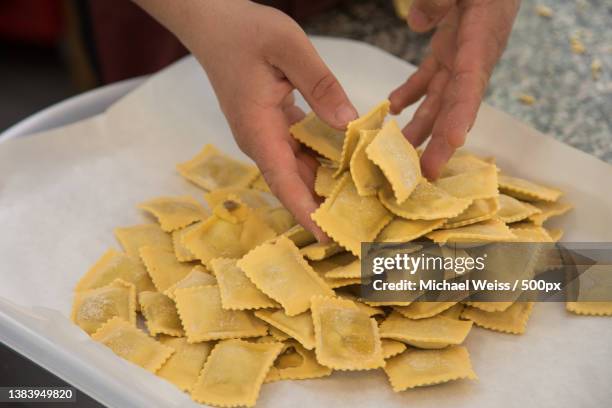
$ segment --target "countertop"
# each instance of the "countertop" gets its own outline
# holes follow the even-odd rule
[[[608,0],[523,0],[509,43],[492,76],[485,100],[490,104],[529,124],[537,129],[612,164],[612,29],[612,2]],[[348,2],[304,23],[305,30],[310,34],[337,36],[368,42],[417,65],[426,54],[430,35],[411,33],[404,21],[396,17],[391,0],[358,0]],[[582,54],[574,53],[570,44],[573,37],[585,46]],[[553,12],[549,18],[536,13],[536,6],[549,6]],[[532,106],[519,101],[520,95],[530,95],[535,100]],[[594,77],[592,70],[592,64],[601,65],[600,73]]]

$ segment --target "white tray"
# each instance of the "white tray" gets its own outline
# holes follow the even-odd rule
[[[109,350],[95,343],[68,320],[72,288],[89,266],[110,246],[117,247],[111,228],[143,221],[134,205],[157,194],[201,193],[177,175],[173,165],[192,156],[207,141],[238,157],[244,157],[236,148],[209,84],[193,58],[188,58],[159,73],[111,107],[106,113],[60,129],[0,144],[0,340],[110,407],[185,407],[197,405],[171,385],[114,356]],[[537,304],[524,336],[503,335],[475,328],[466,341],[479,382],[461,381],[394,394],[381,370],[364,373],[337,373],[324,380],[285,382],[264,385],[258,404],[263,407],[349,406],[354,407],[406,406],[417,407],[601,407],[612,401],[612,347],[612,322],[606,318],[568,316],[561,304]],[[567,199],[576,205],[576,210],[556,224],[566,229],[566,240],[612,242],[612,192],[609,188],[612,167],[536,131],[485,105],[469,140],[469,146],[476,151],[496,156],[500,165],[509,172],[556,185],[567,192]],[[414,68],[400,60],[365,44],[343,40],[316,38],[314,43],[346,88],[360,112],[385,98]],[[398,119],[406,121],[410,111]]]

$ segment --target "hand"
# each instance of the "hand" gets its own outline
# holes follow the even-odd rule
[[[437,179],[442,167],[457,149],[464,144],[467,133],[473,125],[493,69],[504,49],[520,4],[520,0],[414,0],[408,18],[408,23],[412,30],[422,32],[437,28],[431,40],[431,51],[413,75],[403,84],[390,94],[391,112],[395,114],[426,96],[410,122],[404,127],[403,133],[413,145],[419,146],[431,135],[430,140],[422,156],[421,165],[426,178]]]
[[[178,35],[205,69],[239,147],[256,162],[272,191],[304,227],[313,232],[320,241],[328,240],[325,234],[311,219],[310,215],[318,206],[313,189],[317,160],[290,135],[289,126],[305,115],[294,103],[293,90],[297,89],[320,118],[335,128],[344,129],[350,120],[357,118],[357,113],[336,78],[321,59],[305,34],[295,21],[278,10],[243,0],[187,0],[176,3],[165,0],[138,0],[138,2]]]

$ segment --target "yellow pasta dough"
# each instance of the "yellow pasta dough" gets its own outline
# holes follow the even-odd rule
[[[368,147],[379,131],[377,130],[361,130],[358,143],[350,160],[350,172],[359,195],[363,196],[376,195],[378,190],[385,183],[385,178],[380,168],[369,159],[366,153],[366,148]]]
[[[336,254],[345,251],[340,245],[335,242],[325,243],[320,243],[316,242],[318,243],[313,243],[300,249],[300,253],[306,258],[310,260],[322,260],[330,257]]]
[[[515,238],[510,229],[501,221],[497,219],[493,219],[462,227],[451,229],[434,231],[425,235],[435,242],[443,244],[449,242],[457,243],[464,242],[492,242],[509,241]]]
[[[331,369],[322,365],[317,362],[314,352],[304,348],[298,343],[294,341],[286,341],[285,345],[287,349],[278,356],[266,379],[266,382],[285,380],[301,380],[306,379],[319,378],[331,375],[332,371]]]
[[[332,297],[313,297],[312,302],[312,312],[316,344],[315,351],[318,363],[337,370],[365,370],[378,368],[384,366],[384,361],[377,323],[368,314],[361,310],[350,300]]]
[[[92,339],[104,345],[109,348],[120,357],[140,366],[153,373],[157,372],[167,359],[174,353],[174,349],[160,343],[124,320],[118,317],[114,317],[108,321],[102,326],[92,335]]]
[[[491,198],[498,196],[498,179],[497,168],[491,164],[487,166],[482,167],[469,171],[446,177],[439,178],[434,184],[439,188],[456,197],[471,200]]]
[[[157,218],[157,219],[163,231],[170,232],[186,226],[195,222],[200,221],[207,217],[206,212],[201,204],[194,198],[190,196],[179,196],[177,197],[160,197],[141,203],[138,207],[150,213]]]
[[[195,383],[212,348],[212,344],[207,342],[192,344],[188,343],[186,338],[182,337],[160,336],[159,340],[161,344],[170,347],[175,351],[159,370],[157,371],[156,375],[167,380],[175,385],[183,391],[189,391]]]
[[[473,371],[467,349],[461,346],[454,346],[440,350],[419,350],[410,348],[401,354],[388,360],[384,369],[395,392],[400,392],[410,388],[435,384],[461,379],[478,379]]]
[[[395,217],[390,223],[385,226],[379,234],[376,239],[377,242],[406,242],[414,240],[440,227],[445,223],[446,219],[430,220],[410,220],[399,217]]]
[[[328,166],[321,164],[317,169],[314,187],[316,194],[322,197],[328,197],[332,192],[337,181],[333,176],[336,171],[335,167]]]
[[[452,218],[462,213],[471,204],[470,200],[458,198],[454,197],[443,190],[423,179],[414,189],[411,195],[402,202],[402,204],[398,204],[393,197],[393,193],[387,188],[381,189],[379,193],[379,198],[381,202],[386,208],[397,216],[412,220],[435,220],[443,218]]]
[[[190,263],[180,263],[172,250],[161,247],[144,246],[140,248],[140,255],[142,260],[158,291],[163,292],[186,276],[193,269],[194,265]]]
[[[220,188],[233,187],[246,187],[252,183],[257,177],[259,173],[255,166],[245,164],[222,153],[213,146],[208,144],[194,157],[188,161],[177,165],[177,170],[183,177],[206,190],[212,190]]]
[[[183,336],[183,330],[180,319],[177,312],[175,304],[172,299],[161,293],[145,291],[140,293],[138,298],[143,316],[144,316],[147,328],[150,334],[154,336],[158,334],[166,334],[172,336]]]
[[[228,200],[215,207],[215,213],[199,226],[185,234],[183,241],[186,247],[200,259],[205,265],[209,266],[212,259],[221,257],[230,258],[240,258],[252,248],[261,243],[276,236],[276,232],[265,223],[258,215],[238,201]]]
[[[348,124],[342,148],[339,166],[335,174],[336,177],[346,170],[350,168],[350,160],[354,152],[359,140],[360,132],[363,130],[375,130],[381,128],[385,118],[389,111],[390,102],[387,99],[376,106],[366,114],[353,121]]]
[[[528,219],[536,225],[541,226],[546,221],[552,217],[563,215],[569,211],[574,207],[571,204],[562,202],[536,202],[532,204],[539,210],[539,211],[529,215]]]
[[[172,250],[173,248],[172,240],[170,235],[162,230],[157,224],[143,224],[129,227],[116,228],[114,232],[117,239],[127,254],[138,260],[140,256],[139,251],[142,246],[149,246],[161,247]]]
[[[333,292],[302,257],[294,243],[283,235],[274,240],[264,243],[251,251],[238,261],[238,267],[242,269],[250,280],[264,293],[282,305],[287,315],[294,316],[309,309],[311,297],[317,295],[333,295]]]
[[[272,208],[262,208],[255,211],[267,225],[277,234],[282,234],[286,232],[291,228],[297,224],[292,214],[288,210],[283,207],[276,207]]]
[[[210,208],[214,208],[228,199],[232,197],[237,197],[239,201],[251,208],[255,209],[270,206],[271,200],[268,196],[260,191],[242,187],[227,187],[209,191],[204,194],[204,197]]]
[[[543,201],[554,202],[563,194],[560,190],[516,177],[513,177],[502,174],[499,177],[499,188],[501,192],[521,200],[528,201]]]
[[[164,291],[165,295],[174,300],[174,291],[177,289],[200,286],[212,285],[216,285],[217,281],[215,277],[210,274],[203,266],[197,265],[182,279],[169,287]]]
[[[390,358],[403,352],[407,348],[406,344],[399,341],[388,339],[382,339],[381,342],[383,357],[386,360]]]
[[[290,127],[291,134],[299,141],[312,149],[326,158],[336,162],[340,161],[341,154],[345,136],[343,131],[332,128],[316,116],[315,112],[311,112],[300,121]]]
[[[79,291],[93,289],[108,285],[116,279],[120,279],[127,282],[134,284],[137,293],[147,290],[156,290],[144,266],[134,258],[111,249],[106,252],[87,272],[79,281],[74,290]]]
[[[406,201],[421,181],[422,177],[421,173],[419,156],[414,148],[402,133],[396,122],[393,120],[386,123],[373,139],[366,149],[367,157],[380,168],[389,182],[395,197],[396,204],[400,205]]]
[[[198,227],[202,222],[197,222],[186,227],[176,230],[172,232],[172,240],[174,252],[177,259],[181,262],[187,262],[197,260],[196,256],[186,247],[183,241],[184,236],[190,231]]]
[[[218,286],[201,286],[175,290],[175,299],[178,312],[187,338],[190,343],[231,338],[251,337],[264,336],[268,329],[249,312],[240,310],[226,310],[222,308],[221,298]]]
[[[120,317],[134,326],[136,323],[136,297],[134,285],[120,279],[116,279],[108,285],[94,289],[75,292],[75,296],[71,316],[72,321],[89,334],[93,333],[108,320],[114,317]]]
[[[525,332],[527,322],[533,308],[533,302],[516,302],[506,309],[498,312],[489,312],[468,306],[463,311],[461,317],[472,321],[477,325],[484,328],[492,330],[514,334],[521,334]]]
[[[612,302],[601,302],[603,301],[593,302],[580,301],[578,302],[566,302],[566,309],[570,312],[580,315],[605,316],[612,316]]]
[[[191,390],[192,396],[197,402],[225,407],[244,406],[251,407],[255,405],[262,384],[274,361],[283,348],[283,343],[254,343],[233,339],[219,342],[211,352],[197,381]]]
[[[244,272],[237,265],[237,259],[219,258],[211,260],[211,266],[219,285],[222,307],[225,309],[234,310],[257,309],[261,308],[278,307],[279,305],[258,289],[246,276]]]
[[[461,344],[465,339],[470,331],[472,326],[472,322],[455,320],[442,316],[437,316],[415,320],[406,318],[396,312],[392,312],[380,326],[380,334],[381,338],[388,338],[403,342],[419,348],[428,349],[438,349],[453,345]]]
[[[311,313],[307,312],[294,316],[288,316],[281,310],[272,311],[266,310],[260,310],[255,312],[255,316],[299,342],[303,347],[309,350],[313,349],[315,345],[314,330]]]
[[[316,242],[316,239],[313,234],[309,231],[305,229],[301,225],[297,224],[289,229],[289,230],[282,234],[291,240],[297,247],[301,248]]]
[[[511,223],[521,221],[533,215],[541,213],[540,209],[533,205],[519,200],[505,194],[499,194],[499,201],[500,207],[497,215],[504,223]]]
[[[457,302],[438,302],[416,301],[407,306],[395,306],[394,310],[398,312],[403,316],[410,319],[420,319],[432,317],[439,314],[457,304]]]
[[[360,256],[361,248],[361,242],[372,242],[383,227],[392,220],[392,216],[376,198],[371,196],[365,197],[359,196],[350,176],[346,174],[339,181],[332,194],[310,217],[334,240],[357,256]]]
[[[260,173],[253,183],[251,184],[251,188],[257,190],[264,192],[271,193],[271,191],[262,174]]]
[[[497,197],[485,199],[476,199],[460,214],[452,218],[447,219],[444,225],[444,228],[456,228],[487,220],[497,216],[499,208],[499,202]]]

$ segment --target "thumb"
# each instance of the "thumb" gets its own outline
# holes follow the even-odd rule
[[[457,0],[414,0],[408,16],[407,21],[411,29],[416,32],[425,32],[430,30],[438,24],[456,3]]]
[[[277,66],[294,86],[296,87],[313,110],[324,122],[337,129],[345,129],[348,123],[358,117],[358,113],[348,98],[340,83],[323,61],[306,36],[304,35],[292,40],[281,59],[275,62]]]

